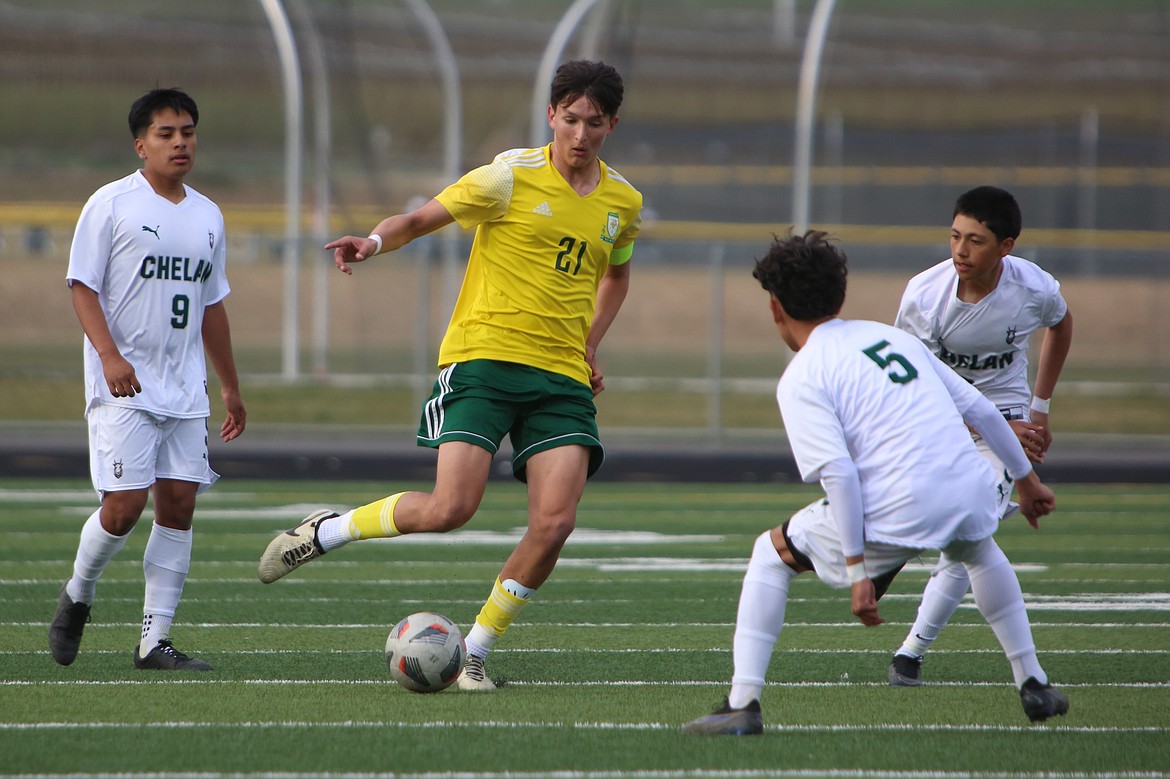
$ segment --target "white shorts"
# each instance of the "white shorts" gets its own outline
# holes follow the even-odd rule
[[[147,489],[158,479],[169,479],[199,483],[201,493],[220,477],[209,467],[207,417],[184,419],[162,416],[142,410],[94,403],[86,412],[89,431],[90,467],[93,484],[98,493]]]
[[[1001,520],[1009,518],[1019,511],[1019,504],[1011,500],[1014,488],[1014,481],[1007,473],[1003,464],[991,450],[984,439],[978,435],[974,435],[973,439],[980,454],[988,461],[996,475],[997,481],[997,506]]]
[[[795,551],[803,554],[811,560],[816,574],[825,584],[835,589],[845,589],[851,586],[846,567],[846,563],[836,522],[830,512],[827,500],[819,499],[795,513],[787,523],[787,534]],[[866,542],[864,552],[866,570],[869,578],[874,579],[898,569],[908,561],[920,555],[922,550],[880,543]]]

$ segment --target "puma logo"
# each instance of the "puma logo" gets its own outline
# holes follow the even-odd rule
[[[155,235],[156,239],[160,239],[158,231],[159,227],[151,228],[149,226],[143,225],[141,229],[142,231],[151,233]]]

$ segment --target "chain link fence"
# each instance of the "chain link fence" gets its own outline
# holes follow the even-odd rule
[[[131,100],[155,85],[185,87],[201,105],[199,162],[188,182],[220,203],[228,222],[231,296],[228,302],[241,368],[249,383],[285,382],[285,312],[293,307],[301,383],[395,384],[422,396],[433,378],[435,353],[471,236],[441,233],[346,277],[330,271],[312,211],[328,196],[328,234],[358,233],[447,184],[453,155],[443,133],[451,119],[442,65],[415,3],[365,0],[287,0],[284,4],[303,62],[305,166],[297,296],[285,294],[285,103],[277,46],[260,1],[163,5],[136,0],[6,0],[0,11],[0,380],[80,375],[79,331],[63,282],[73,223],[90,192],[136,167],[124,119]],[[1170,1],[990,3],[973,12],[968,2],[839,1],[821,68],[814,148],[810,223],[840,237],[853,265],[846,315],[892,321],[906,279],[947,256],[951,207],[959,192],[984,183],[1010,188],[1023,205],[1025,228],[1015,252],[1038,262],[1061,280],[1076,321],[1076,335],[1062,387],[1112,404],[1118,396],[1164,397],[1170,384],[1170,63]],[[754,257],[791,224],[795,104],[803,38],[814,3],[602,0],[590,11],[563,56],[597,56],[618,66],[628,82],[622,121],[602,152],[646,196],[645,231],[636,248],[633,292],[604,347],[611,419],[630,427],[702,430],[716,437],[775,417],[771,390],[788,356],[772,330],[763,293],[749,276]],[[434,0],[428,4],[455,58],[459,90],[458,170],[485,163],[503,149],[529,145],[536,65],[570,2]],[[324,129],[330,131],[327,157],[318,155]]]

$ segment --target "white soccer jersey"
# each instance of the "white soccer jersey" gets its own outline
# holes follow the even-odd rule
[[[101,362],[92,344],[85,338],[85,380],[87,407],[96,402],[140,409],[176,418],[206,417],[210,414],[201,328],[205,308],[223,299],[230,292],[225,272],[226,253],[222,212],[212,201],[187,186],[185,199],[177,205],[156,193],[140,171],[104,186],[92,195],[81,213],[72,244],[67,279],[69,283],[79,282],[96,291],[118,351],[132,364],[143,391],[132,398],[113,398],[105,382]]]
[[[1009,255],[1003,259],[1003,270],[996,289],[976,304],[966,303],[957,298],[958,278],[951,258],[911,278],[903,295],[895,325],[918,337],[942,360],[978,389],[1002,410],[1017,409],[1017,413],[1026,416],[1031,394],[1028,382],[1028,341],[1034,331],[1059,324],[1068,310],[1060,291],[1060,285],[1053,276],[1028,260]]]
[[[940,548],[955,540],[975,540],[991,535],[996,530],[995,476],[971,439],[961,417],[981,398],[979,393],[938,360],[915,337],[888,325],[868,321],[835,319],[818,326],[781,376],[777,394],[787,435],[804,482],[819,481],[822,468],[834,460],[847,459],[854,463],[861,483],[865,541],[919,549]]]

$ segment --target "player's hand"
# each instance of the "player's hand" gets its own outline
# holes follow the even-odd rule
[[[1035,472],[1031,472],[1024,478],[1017,481],[1016,485],[1021,512],[1032,527],[1036,528],[1040,517],[1045,516],[1055,510],[1055,496],[1052,490],[1041,482]]]
[[[368,259],[377,249],[376,242],[368,238],[347,235],[328,243],[324,246],[324,250],[333,250],[335,264],[338,269],[352,276],[353,270],[349,265]]]
[[[851,588],[851,600],[852,612],[866,626],[876,626],[884,623],[884,619],[878,613],[876,594],[872,580],[865,579],[853,584]]]
[[[246,426],[246,412],[239,391],[221,390],[221,395],[226,411],[226,417],[221,427],[220,434],[222,441],[227,442],[239,437],[243,433]]]
[[[118,352],[110,355],[102,357],[103,374],[109,390],[114,397],[132,397],[142,392],[141,384],[137,378],[133,365]]]
[[[595,348],[587,346],[585,352],[586,361],[591,370],[590,381],[591,388],[594,396],[598,395],[605,389],[604,378],[597,361]]]
[[[1030,461],[1037,464],[1043,463],[1047,449],[1051,442],[1051,437],[1045,425],[1036,421],[1012,420],[1008,422],[1015,433]]]

